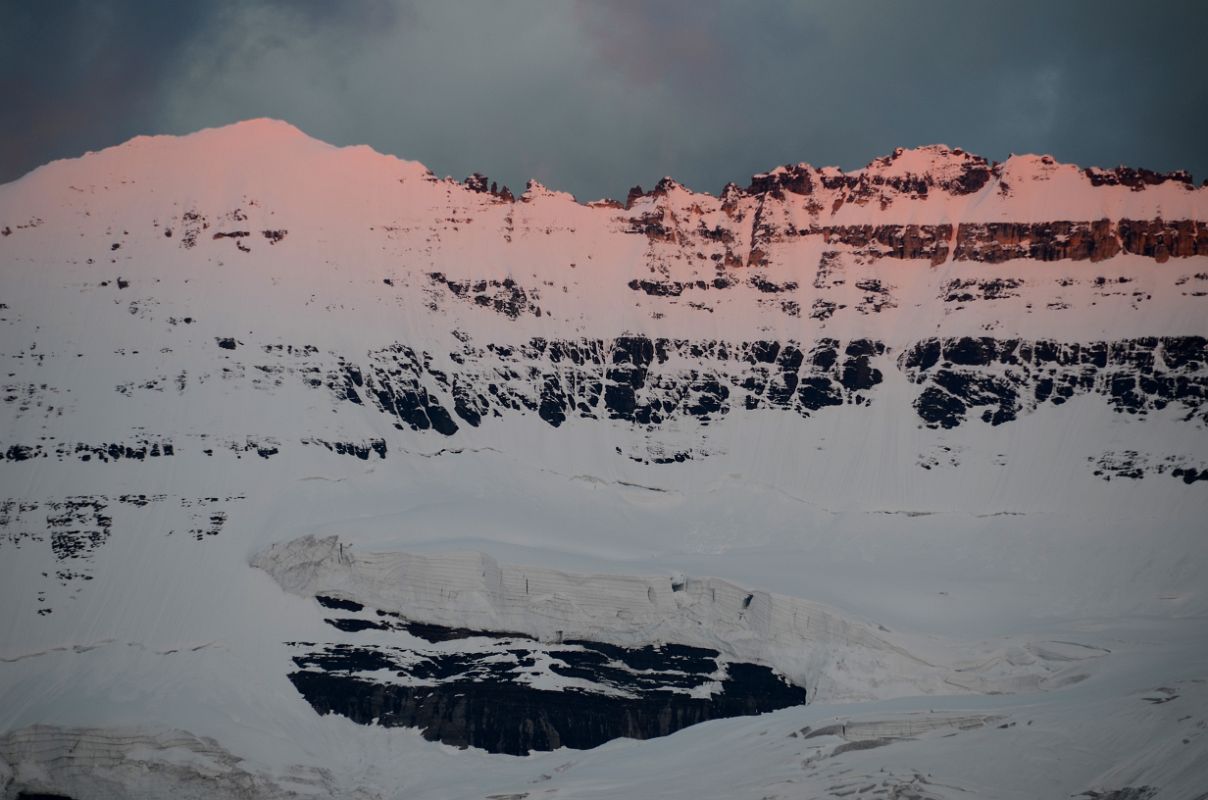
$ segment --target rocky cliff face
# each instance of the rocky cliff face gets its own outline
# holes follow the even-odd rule
[[[787,682],[766,665],[720,661],[718,651],[673,644],[630,648],[579,639],[545,645],[521,636],[459,631],[427,624],[423,635],[442,641],[463,641],[471,650],[434,652],[416,648],[336,644],[294,657],[297,670],[289,674],[290,682],[319,714],[335,713],[361,724],[419,728],[426,738],[455,746],[480,748],[489,752],[519,755],[562,748],[589,749],[617,738],[650,739],[711,719],[759,714],[806,703],[805,691]],[[347,620],[328,620],[338,628],[351,630]],[[395,680],[382,680],[383,671],[393,674]]]
[[[1185,420],[1206,424],[1205,399],[1208,395],[1203,368],[1207,347],[1203,337],[1148,338],[1081,344],[982,337],[922,341],[901,356],[899,362],[912,382],[926,386],[914,404],[918,413],[928,424],[954,428],[979,407],[985,407],[979,417],[994,426],[1017,419],[1017,415],[1047,401],[1058,406],[1078,394],[1094,393],[1102,396],[1115,411],[1134,415],[1161,410],[1173,403]]]
[[[747,244],[745,253],[728,246],[716,261],[727,266],[765,265],[769,246],[801,237],[818,237],[822,242],[846,248],[865,258],[927,259],[936,266],[950,259],[1000,263],[1014,259],[1102,261],[1123,252],[1160,260],[1204,254],[1208,235],[1203,221],[1195,218],[1162,219],[1160,204],[1154,218],[1105,217],[1072,221],[1066,216],[1032,221],[1030,203],[1018,201],[1030,192],[1051,190],[1047,183],[1066,184],[1055,190],[1062,194],[1077,183],[1087,188],[1126,188],[1138,194],[1151,187],[1175,187],[1189,198],[1199,193],[1185,173],[1162,174],[1122,167],[1109,172],[1092,168],[1079,173],[1046,157],[1001,165],[970,154],[937,146],[908,152],[900,150],[852,174],[797,164],[755,176],[745,190],[729,184],[719,199],[693,194],[669,178],[662,180],[651,193],[631,192],[626,207],[640,212],[630,217],[630,232],[647,235],[653,242]],[[950,216],[938,224],[892,223],[910,204],[975,208],[988,202],[1003,208],[1000,220],[982,222]],[[835,220],[856,215],[885,221],[837,225]],[[1010,207],[1017,206],[1027,220],[1011,219]],[[676,203],[676,193],[691,196],[688,202]],[[724,213],[706,221],[717,207]]]

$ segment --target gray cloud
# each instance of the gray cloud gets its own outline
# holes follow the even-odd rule
[[[116,0],[104,3],[67,0],[50,3],[7,3],[0,7],[0,179],[8,180],[43,162],[114,144],[139,134],[168,131],[164,124],[165,109],[178,100],[184,78],[205,68],[222,75],[256,67],[257,54],[292,48],[309,33],[324,30],[326,44],[342,43],[350,48],[377,37],[380,30],[392,28],[405,7],[386,0],[362,0],[337,15],[333,4],[317,0],[269,0],[251,4],[220,0],[204,3],[165,3],[154,0]],[[232,119],[218,102],[199,114],[201,126]],[[321,59],[329,52],[322,48],[311,55]]]
[[[476,2],[225,0],[187,4],[124,0],[117,2],[7,3],[0,7],[0,178],[6,181],[47,160],[113,144],[140,133],[179,133],[259,115],[285,118],[315,136],[340,144],[364,143],[457,176],[479,169],[517,188],[530,176],[584,198],[624,194],[629,185],[671,174],[692,187],[711,191],[779,163],[802,160],[854,168],[895,147],[945,141],[1000,160],[1012,152],[1046,152],[1075,163],[1189,170],[1208,177],[1208,83],[1197,37],[1208,21],[1208,5],[1194,1],[1139,4],[1117,0],[1049,2],[1026,0],[995,6],[968,0],[732,3],[697,0],[608,0]]]

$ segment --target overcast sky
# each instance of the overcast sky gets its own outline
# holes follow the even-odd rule
[[[623,195],[636,182],[648,187],[667,173],[696,189],[711,191],[782,163],[803,161],[852,169],[897,147],[942,142],[1001,160],[1012,152],[1043,152],[1078,164],[1191,170],[1199,181],[1208,176],[1208,2],[1135,2],[1063,0],[868,2],[653,0],[349,0],[196,0],[96,0],[40,2],[0,2],[0,181],[11,180],[43,162],[109,146],[142,133],[181,133],[263,115],[286,119],[315,137],[338,144],[365,143],[459,178],[478,170],[518,190],[529,176],[585,199]]]

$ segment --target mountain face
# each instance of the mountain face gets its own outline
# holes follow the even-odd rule
[[[581,202],[532,181],[519,196],[477,174],[460,183],[363,147],[333,148],[279,122],[260,120],[181,137],[151,137],[46,166],[0,189],[0,320],[4,362],[0,512],[0,776],[4,796],[449,797],[650,794],[659,760],[698,777],[660,789],[666,796],[839,796],[870,775],[872,796],[1021,796],[1046,788],[1103,797],[1191,797],[1204,790],[1208,586],[1208,190],[1183,173],[1073,167],[1044,156],[1013,156],[1001,165],[943,145],[898,151],[853,172],[791,164],[704,195],[666,178],[619,201]],[[1095,729],[1066,766],[1025,771],[1037,752],[1073,746],[1074,729]]]

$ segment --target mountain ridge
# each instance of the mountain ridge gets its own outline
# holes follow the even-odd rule
[[[907,148],[899,147],[888,154],[872,158],[867,164],[845,171],[836,166],[816,166],[808,162],[787,163],[752,175],[744,191],[749,194],[757,193],[756,185],[768,182],[775,184],[778,177],[806,172],[831,178],[858,178],[863,175],[904,178],[910,176],[925,178],[934,166],[967,165],[1002,171],[1014,163],[1076,169],[1096,186],[1124,185],[1138,191],[1168,182],[1180,183],[1192,190],[1208,187],[1208,177],[1196,188],[1192,175],[1184,169],[1162,172],[1121,164],[1113,167],[1087,166],[1058,161],[1049,154],[1011,153],[1005,161],[990,160],[957,147],[934,143]],[[114,145],[72,157],[57,159],[38,166],[8,183],[15,183],[49,166],[148,145],[161,145],[187,140],[215,139],[247,146],[259,140],[262,144],[270,142],[306,141],[337,150],[369,153],[407,165],[416,165],[433,177],[438,176],[422,163],[377,150],[366,144],[334,145],[306,133],[288,121],[269,117],[258,117],[205,128],[186,134],[141,134]],[[668,175],[657,181],[651,192],[664,191],[673,185],[691,194],[721,199],[735,182],[729,182],[717,193],[692,189]],[[562,195],[574,196],[530,178],[528,182]],[[575,203],[586,206],[614,200],[608,196]],[[447,175],[443,180],[455,180]]]

